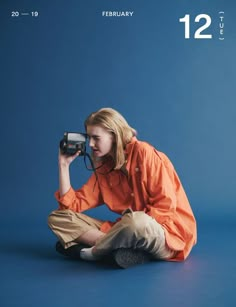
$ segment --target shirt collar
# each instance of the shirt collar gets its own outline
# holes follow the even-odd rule
[[[125,151],[124,151],[127,156],[132,150],[133,146],[137,141],[137,139],[134,135],[131,140],[127,145],[126,143]]]
[[[126,171],[127,169],[128,173],[130,173],[131,159],[132,153],[135,146],[133,146],[137,143],[137,139],[134,135],[131,140],[130,143],[127,144],[125,149],[126,163]]]

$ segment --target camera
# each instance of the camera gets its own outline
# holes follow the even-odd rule
[[[84,133],[65,132],[64,135],[63,139],[60,142],[60,149],[62,154],[69,155],[73,155],[77,152],[81,150],[80,155],[85,155],[86,151],[86,143],[87,135]]]

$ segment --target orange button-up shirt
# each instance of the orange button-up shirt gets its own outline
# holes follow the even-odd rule
[[[177,252],[175,258],[171,260],[180,261],[186,259],[197,239],[196,222],[188,200],[179,178],[172,164],[166,155],[158,151],[152,146],[145,142],[138,141],[136,137],[133,137],[131,142],[127,144],[125,152],[127,157],[126,174],[120,170],[111,170],[112,166],[110,159],[97,171],[97,179],[94,173],[89,179],[87,183],[78,190],[70,188],[68,192],[61,197],[58,191],[54,194],[59,203],[59,209],[69,209],[77,212],[81,212],[98,206],[104,204],[112,211],[121,215],[125,209],[130,208],[134,211],[143,211],[154,218],[163,228],[165,232],[166,242],[169,248]],[[101,231],[106,232],[115,224],[108,221],[101,226]]]

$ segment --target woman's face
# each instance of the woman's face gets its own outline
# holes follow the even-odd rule
[[[87,126],[87,132],[89,139],[89,145],[91,148],[95,157],[102,157],[108,154],[112,154],[112,148],[115,140],[113,135],[105,129],[97,125],[90,125],[92,126]]]

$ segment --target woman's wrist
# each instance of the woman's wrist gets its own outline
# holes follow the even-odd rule
[[[69,171],[69,165],[70,164],[66,163],[62,162],[64,163],[59,163],[59,170],[60,172]]]

